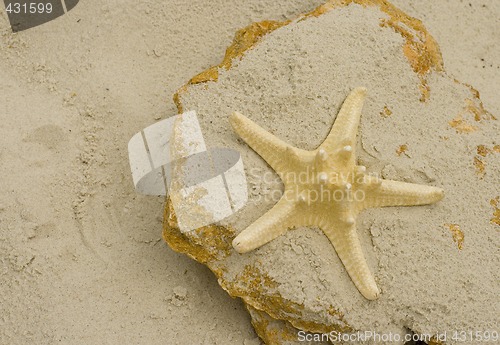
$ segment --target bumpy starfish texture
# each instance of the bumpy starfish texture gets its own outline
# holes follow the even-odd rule
[[[230,122],[236,133],[275,170],[284,183],[284,193],[278,203],[270,210],[238,235],[233,242],[233,247],[240,253],[248,252],[265,244],[283,234],[290,228],[301,226],[318,226],[331,242],[354,284],[362,295],[369,300],[377,299],[380,292],[365,260],[356,230],[356,217],[363,209],[375,207],[424,205],[434,203],[442,199],[444,195],[443,190],[435,187],[381,179],[366,173],[366,168],[356,164],[355,147],[361,112],[366,94],[366,88],[356,88],[347,97],[327,138],[315,151],[308,151],[293,147],[268,132],[244,116],[236,112],[231,115]]]

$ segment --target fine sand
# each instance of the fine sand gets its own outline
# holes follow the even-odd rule
[[[281,5],[260,0],[252,0],[240,4],[202,1],[154,3],[99,2],[91,0],[81,2],[74,10],[50,23],[16,34],[11,34],[4,11],[0,16],[0,155],[2,179],[0,188],[0,344],[60,343],[227,344],[259,344],[241,302],[229,298],[220,288],[208,269],[169,249],[160,238],[164,198],[138,196],[133,189],[127,157],[127,142],[132,135],[148,125],[177,113],[171,95],[191,77],[210,66],[218,64],[237,29],[259,20],[292,18],[317,6],[321,1],[288,1]],[[497,84],[500,80],[500,52],[498,48],[500,4],[495,0],[473,1],[423,1],[393,0],[393,4],[422,21],[440,45],[447,73],[478,88],[486,108],[498,118],[500,113]]]

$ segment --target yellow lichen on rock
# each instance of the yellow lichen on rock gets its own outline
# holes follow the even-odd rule
[[[465,120],[464,121],[463,117],[460,115],[453,119],[453,120],[449,121],[449,125],[453,128],[455,129],[458,134],[471,133],[477,131],[477,127],[470,124]]]
[[[245,303],[255,309],[264,312],[277,320],[284,320],[297,328],[319,333],[327,333],[333,330],[344,332],[352,330],[342,319],[342,314],[331,307],[328,313],[340,322],[334,325],[328,325],[304,321],[300,319],[304,306],[286,299],[277,291],[271,294],[263,294],[264,289],[268,292],[276,288],[278,284],[254,266],[247,265],[239,275],[237,283],[224,280],[223,274],[228,270],[220,260],[229,255],[232,249],[231,242],[234,237],[234,231],[225,227],[213,225],[206,226],[183,234],[179,229],[171,201],[167,199],[164,215],[164,222],[163,237],[166,242],[173,250],[187,255],[197,261],[206,265],[216,275],[222,288],[227,291],[230,296],[242,298]]]
[[[500,197],[497,196],[495,199],[491,199],[490,202],[490,204],[493,208],[493,216],[490,220],[491,223],[500,226],[500,210],[499,206],[500,204]]]
[[[381,21],[381,26],[385,26],[390,27],[400,34],[405,40],[403,51],[415,72],[419,76],[421,83],[420,87],[422,94],[421,102],[429,98],[430,89],[424,76],[432,70],[439,71],[443,71],[443,62],[439,47],[436,41],[427,31],[420,20],[407,15],[386,0],[331,0],[304,16],[319,16],[335,8],[340,7],[347,6],[354,3],[364,6],[377,6],[380,10],[388,15],[389,19]]]
[[[402,144],[404,145],[400,145],[396,151],[396,153],[399,157],[400,156],[403,154],[407,155],[406,154],[407,149],[408,151],[408,145],[406,144]]]
[[[460,228],[461,227],[457,224],[445,224],[443,225],[447,226],[452,234],[453,241],[458,244],[457,245],[458,249],[461,250],[463,249],[464,237],[464,235]]]
[[[345,332],[352,331],[352,328],[343,320],[343,316],[332,307],[330,313],[338,323],[334,324],[309,322],[303,320],[301,316],[304,311],[304,305],[283,298],[277,290],[278,284],[271,278],[255,266],[247,265],[234,281],[220,281],[221,286],[233,297],[240,297],[247,304],[260,311],[263,311],[274,319],[281,320],[285,320],[297,328],[315,333],[327,333],[331,331]]]
[[[474,157],[474,159],[473,164],[475,168],[477,173],[480,177],[481,178],[483,178],[485,174],[485,170],[486,164],[480,159],[476,157]]]
[[[477,154],[483,157],[487,157],[487,155],[494,153],[500,153],[500,145],[494,145],[491,149],[484,145],[478,145],[477,148]]]
[[[229,69],[232,65],[233,59],[243,56],[246,51],[251,48],[266,34],[278,28],[288,24],[290,20],[281,22],[275,21],[265,21],[254,23],[236,32],[233,42],[227,49],[223,60],[219,65],[213,66],[190,79],[188,83],[182,87],[172,96],[180,114],[183,112],[182,104],[179,98],[179,95],[187,91],[187,87],[190,85],[211,81],[218,81],[219,68]]]
[[[276,320],[263,311],[258,310],[245,303],[245,305],[251,317],[251,322],[258,336],[268,345],[279,345],[286,341],[293,341],[297,340],[298,329],[294,328],[289,322],[281,320]]]
[[[392,111],[386,106],[384,106],[384,108],[380,113],[380,115],[385,118],[386,118],[392,115]]]
[[[500,145],[496,145],[491,148],[491,149],[484,145],[478,145],[476,151],[478,156],[481,156],[479,157],[474,157],[473,164],[476,169],[476,173],[480,176],[481,180],[485,176],[486,172],[486,168],[487,164],[483,159],[487,157],[487,156],[491,154],[500,153]]]
[[[200,263],[207,264],[223,258],[229,255],[232,249],[231,242],[234,237],[234,232],[231,228],[214,225],[209,225],[183,234],[178,227],[177,221],[171,200],[167,199],[164,212],[163,233],[163,238],[171,248],[178,252],[183,253],[189,256]]]
[[[303,20],[309,17],[317,17],[336,8],[348,6],[353,3],[365,6],[376,6],[383,12],[388,15],[390,19],[381,21],[381,26],[391,27],[405,39],[405,44],[402,48],[404,53],[413,69],[420,79],[421,101],[426,101],[430,96],[430,89],[425,76],[431,71],[443,71],[443,65],[442,56],[438,45],[434,38],[427,32],[421,21],[406,14],[385,0],[330,0],[312,11],[301,16],[298,20]],[[279,28],[291,24],[291,20],[284,21],[265,21],[254,23],[236,32],[233,42],[226,50],[225,56],[219,65],[213,66],[193,77],[174,94],[173,98],[180,114],[184,111],[180,98],[190,85],[211,81],[217,81],[220,68],[229,69],[232,65],[232,60],[243,56],[245,52],[254,47],[263,36]]]
[[[473,115],[475,121],[479,122],[483,120],[497,120],[495,116],[493,116],[490,112],[486,110],[483,103],[480,98],[480,94],[478,90],[473,87],[470,84],[464,83],[462,84],[468,87],[471,93],[471,97],[465,100],[466,105],[464,111],[469,113]]]
[[[480,94],[478,90],[466,83],[462,83],[455,79],[454,81],[459,84],[466,86],[470,90],[471,96],[465,99],[465,105],[463,109],[453,120],[449,121],[449,125],[455,129],[457,133],[462,134],[471,133],[477,131],[478,127],[471,124],[466,118],[467,117],[471,118],[476,122],[480,122],[484,120],[496,120],[496,117],[486,110],[483,103],[480,98]]]

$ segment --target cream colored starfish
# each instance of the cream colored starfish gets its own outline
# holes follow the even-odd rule
[[[356,139],[362,109],[366,92],[366,88],[355,88],[345,101],[329,134],[323,143],[314,151],[308,151],[292,147],[268,132],[244,116],[236,112],[231,115],[230,120],[232,127],[247,144],[255,151],[277,172],[284,184],[284,193],[278,203],[270,210],[238,235],[233,242],[233,247],[240,253],[248,252],[265,244],[283,234],[290,228],[301,226],[318,226],[331,242],[356,287],[365,298],[372,300],[379,296],[379,290],[365,260],[356,231],[356,217],[363,209],[375,207],[421,205],[435,203],[443,198],[444,193],[441,188],[382,179],[366,174],[366,167],[356,165],[355,151]]]

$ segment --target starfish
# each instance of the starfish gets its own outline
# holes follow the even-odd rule
[[[445,191],[436,187],[382,179],[366,173],[366,167],[356,164],[355,147],[357,133],[366,92],[366,88],[356,88],[346,98],[328,136],[316,150],[309,151],[293,147],[265,130],[255,123],[236,111],[230,117],[230,122],[235,132],[276,171],[284,184],[284,192],[277,204],[243,231],[231,242],[237,252],[244,253],[251,251],[273,240],[288,230],[299,226],[318,227],[327,237],[336,251],[352,281],[362,295],[369,300],[377,299],[380,293],[374,278],[367,265],[356,230],[356,217],[364,209],[376,207],[424,205],[435,203],[443,198]]]

